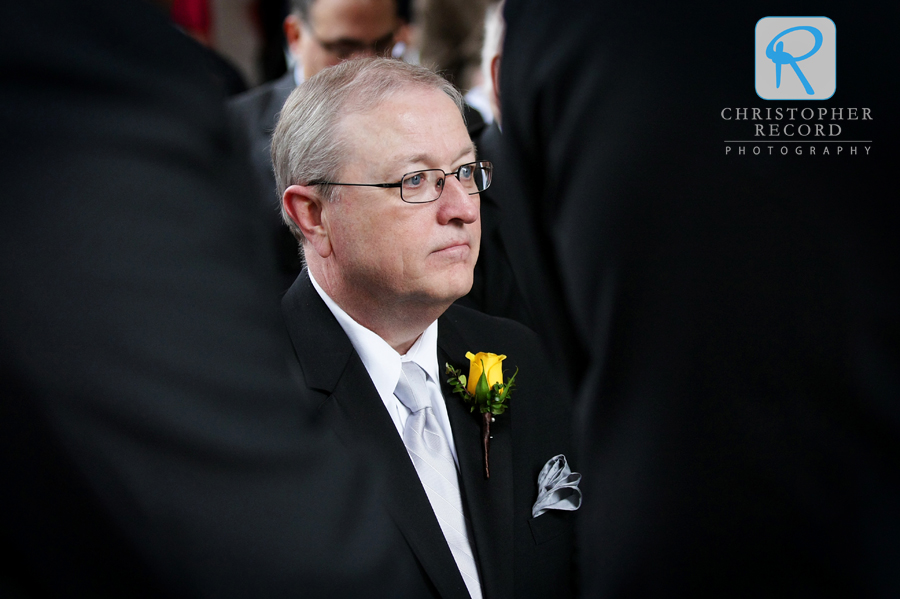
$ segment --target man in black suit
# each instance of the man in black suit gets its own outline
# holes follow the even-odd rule
[[[295,64],[279,79],[264,84],[232,99],[229,103],[229,112],[239,133],[246,137],[258,186],[257,196],[264,207],[271,212],[272,233],[286,288],[295,278],[301,267],[294,240],[278,218],[278,199],[275,193],[275,180],[271,165],[270,142],[278,114],[284,102],[295,86],[324,69],[352,57],[390,54],[396,42],[406,39],[409,5],[408,0],[291,0],[291,13],[284,19],[284,30],[289,52]]]
[[[526,261],[524,285],[536,311],[535,323],[570,369],[579,390],[576,410],[588,502],[578,523],[581,590],[585,597],[895,597],[900,595],[900,377],[898,204],[895,190],[900,141],[893,80],[884,67],[898,64],[895,5],[830,2],[792,3],[775,8],[757,3],[573,2],[562,12],[548,2],[509,0],[501,85],[506,146],[523,209],[507,216],[507,226],[517,231],[511,258]],[[817,71],[813,59],[796,62],[815,88],[819,75],[838,74],[832,97],[808,101],[793,67],[780,66],[781,85],[799,88],[799,100],[763,100],[754,92],[756,67],[773,86],[777,68],[764,52],[780,26],[754,51],[758,21],[774,15],[825,15],[836,28],[836,62]],[[797,58],[816,47],[810,30],[794,30],[783,49]]]
[[[283,309],[295,351],[303,405],[317,408],[346,444],[384,467],[387,486],[382,498],[408,548],[394,559],[417,570],[421,597],[567,596],[571,594],[572,513],[555,509],[534,518],[538,476],[548,459],[567,450],[567,396],[529,330],[516,323],[486,316],[452,303],[468,291],[479,248],[479,193],[490,183],[490,164],[478,163],[462,118],[462,97],[448,82],[426,69],[389,59],[360,59],[327,69],[298,88],[286,103],[273,138],[273,156],[286,221],[303,246],[307,267],[284,297]],[[445,364],[468,373],[467,352],[505,353],[508,376],[519,369],[509,409],[490,424],[490,478],[486,477],[482,440],[482,418],[451,391]],[[440,492],[410,434],[426,411],[432,438],[442,449],[447,495]],[[402,385],[418,376],[417,397],[431,412],[405,400]],[[577,507],[573,496],[556,507]]]
[[[206,74],[203,52],[151,5],[139,0],[51,1],[3,4],[0,10],[0,48],[3,199],[0,203],[0,524],[0,597],[417,597],[393,556],[404,544],[392,545],[393,526],[376,498],[380,478],[314,420],[314,411],[298,403],[283,356],[289,347],[274,297],[278,285],[271,252],[262,240],[263,212],[246,203],[248,159],[228,137],[222,93]]]

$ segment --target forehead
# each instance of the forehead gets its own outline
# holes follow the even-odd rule
[[[319,35],[331,38],[352,38],[367,39],[374,36],[382,36],[393,29],[396,17],[396,5],[394,0],[315,0],[309,10],[309,19],[316,28]]]
[[[341,134],[350,151],[344,164],[361,174],[373,176],[399,176],[411,171],[426,168],[449,168],[475,151],[458,108],[452,99],[440,90],[409,87],[398,91],[368,110],[347,114],[341,121]]]

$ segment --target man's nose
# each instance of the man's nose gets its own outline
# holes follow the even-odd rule
[[[480,217],[480,198],[479,194],[470,195],[455,175],[446,175],[444,182],[444,188],[438,201],[439,205],[439,219],[442,224],[447,224],[454,220],[459,220],[467,224],[475,222]]]

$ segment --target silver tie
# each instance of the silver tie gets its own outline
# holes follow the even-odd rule
[[[447,542],[471,597],[475,599],[481,599],[482,595],[477,568],[467,530],[468,521],[464,515],[456,466],[448,444],[433,412],[430,395],[426,386],[426,373],[416,363],[408,361],[402,363],[400,378],[394,392],[396,396],[411,412],[406,422],[402,437]]]

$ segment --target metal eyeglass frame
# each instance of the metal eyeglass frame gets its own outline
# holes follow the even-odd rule
[[[430,203],[438,200],[441,196],[443,192],[445,179],[449,176],[454,176],[462,183],[463,183],[459,176],[460,171],[467,167],[472,167],[474,172],[477,168],[487,172],[487,182],[483,188],[474,192],[469,193],[468,195],[474,195],[482,192],[489,188],[492,181],[492,172],[493,166],[491,162],[487,161],[477,161],[461,165],[456,171],[447,173],[441,169],[424,169],[404,174],[400,181],[393,183],[379,183],[375,184],[365,183],[351,183],[333,182],[318,180],[310,182],[309,185],[357,186],[366,187],[391,188],[399,188],[402,202],[413,204],[421,204]],[[409,178],[420,174],[430,172],[439,172],[443,174],[438,183],[440,190],[437,197],[430,200],[422,201],[409,201],[403,197],[403,182]]]

